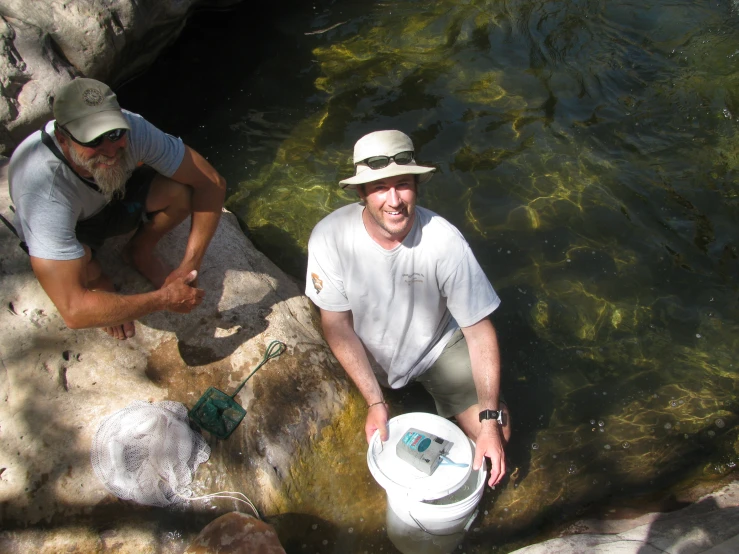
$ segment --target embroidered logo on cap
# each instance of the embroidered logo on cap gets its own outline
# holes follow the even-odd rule
[[[313,273],[311,273],[312,282],[317,294],[321,294],[320,293],[323,287],[323,285],[322,281],[317,274]]]
[[[97,89],[93,88],[89,88],[84,91],[82,95],[84,103],[90,106],[98,106],[103,102],[104,98],[103,94]]]

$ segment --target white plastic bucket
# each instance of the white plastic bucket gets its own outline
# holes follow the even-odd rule
[[[485,482],[485,470],[481,468],[477,472],[473,472],[468,479],[467,483],[459,490],[447,497],[434,501],[417,501],[397,495],[388,495],[388,506],[406,525],[415,526],[428,533],[440,535],[456,533],[465,529],[482,496]]]
[[[437,501],[429,502],[415,501],[402,497],[387,495],[388,507],[386,515],[386,525],[388,536],[398,550],[404,554],[447,554],[453,551],[461,542],[478,513],[477,507],[482,496],[486,477],[486,471],[482,468],[477,472],[473,472],[463,487],[455,493]]]
[[[376,433],[372,440],[368,452],[368,463],[370,471],[387,493],[387,512],[386,516],[388,537],[402,554],[448,554],[457,547],[477,514],[477,507],[484,489],[486,474],[484,466],[474,473],[471,469],[474,453],[474,445],[459,428],[447,420],[433,414],[411,413],[391,419],[388,423],[389,439],[383,444]],[[439,466],[432,476],[427,476],[395,456],[395,444],[408,427],[415,427],[455,442],[448,455],[452,461],[469,464],[466,468]]]

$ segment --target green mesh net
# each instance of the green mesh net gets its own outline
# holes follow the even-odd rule
[[[246,416],[246,410],[239,404],[234,399],[249,379],[269,360],[277,357],[284,352],[286,347],[284,343],[275,340],[270,343],[261,362],[257,366],[241,383],[234,393],[229,395],[214,387],[210,387],[199,399],[193,408],[189,410],[188,415],[191,420],[202,429],[207,431],[221,439],[227,439]]]

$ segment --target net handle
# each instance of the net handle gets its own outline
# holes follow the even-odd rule
[[[269,360],[277,357],[285,351],[286,345],[282,342],[278,340],[273,340],[268,346],[263,358],[261,362],[256,367],[241,383],[235,392],[231,396],[231,398],[235,398],[236,396],[244,386],[249,379]]]

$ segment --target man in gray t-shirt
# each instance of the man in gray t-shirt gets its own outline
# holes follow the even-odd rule
[[[139,115],[122,110],[113,91],[105,84],[92,79],[77,78],[60,89],[55,97],[53,108],[55,119],[21,143],[11,157],[9,168],[10,194],[16,210],[15,221],[19,235],[30,256],[31,266],[40,283],[70,328],[101,327],[114,338],[125,339],[135,335],[134,320],[152,312],[164,310],[187,313],[203,301],[204,291],[196,287],[197,271],[218,224],[225,195],[225,181],[203,157],[177,139],[159,130]],[[158,289],[153,292],[123,296],[115,292],[112,281],[104,274],[94,254],[106,238],[127,233],[136,230],[124,251],[124,257]],[[191,214],[192,224],[184,256],[178,267],[169,269],[153,252],[160,239]]]
[[[507,408],[500,398],[500,363],[496,333],[488,317],[501,303],[460,232],[440,216],[416,205],[418,186],[430,178],[435,168],[416,165],[412,140],[400,131],[378,131],[361,138],[354,147],[356,175],[340,182],[346,188],[355,188],[363,202],[342,207],[318,222],[310,237],[306,293],[320,309],[322,325],[328,344],[367,402],[368,408],[365,430],[368,443],[376,431],[386,441],[388,414],[381,387],[399,388],[414,380],[421,382],[434,398],[439,415],[456,419],[463,431],[477,443],[473,469],[479,469],[485,456],[491,460],[490,486],[500,481],[505,473],[504,447],[510,436],[510,421]]]

